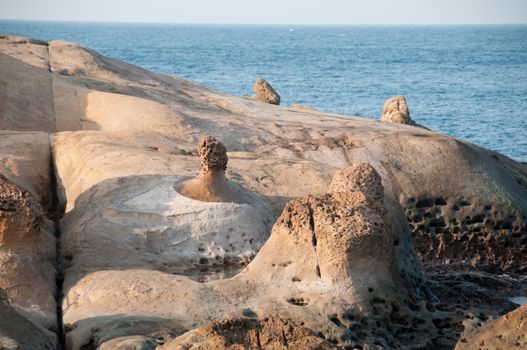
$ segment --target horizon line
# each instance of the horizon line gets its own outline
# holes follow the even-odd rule
[[[162,21],[158,22],[140,21],[119,21],[78,20],[36,19],[22,19],[0,18],[0,21],[23,22],[48,22],[71,23],[104,24],[133,24],[144,25],[148,24],[153,25],[211,25],[254,26],[518,26],[527,25],[527,22],[509,22],[491,23],[487,22],[479,23],[255,23],[231,22],[166,22]]]

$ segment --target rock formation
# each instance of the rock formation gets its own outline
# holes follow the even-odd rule
[[[67,349],[139,346],[151,347],[170,342],[193,329],[243,317],[295,324],[337,346],[453,348],[460,334],[515,307],[508,300],[514,291],[527,291],[523,276],[527,268],[525,256],[527,229],[527,166],[492,151],[421,128],[306,110],[276,107],[249,98],[230,96],[189,81],[151,72],[101,55],[79,45],[60,41],[40,42],[24,38],[0,37],[0,172],[19,187],[26,189],[49,215],[60,221],[61,264],[64,269],[62,308]],[[199,180],[200,159],[196,147],[200,135],[212,135],[229,147],[229,166],[224,179],[234,193],[243,192],[243,200],[208,202],[181,195],[183,185]],[[43,296],[30,309],[17,305],[15,288],[6,288],[14,308],[41,325],[51,320],[41,316],[53,298],[54,274],[33,269],[24,280]],[[17,254],[27,266],[45,267],[54,258],[55,240],[53,223],[44,217],[38,245]],[[398,101],[393,109],[399,117],[407,113]],[[433,279],[427,282],[417,259]],[[2,275],[7,281],[18,273]]]
[[[231,350],[238,349],[254,349],[271,350],[292,349],[321,350],[338,349],[334,345],[315,335],[307,329],[294,323],[273,318],[257,319],[239,317],[241,318],[231,318],[211,323],[186,333],[166,344],[158,347],[158,350],[169,350],[186,349],[190,350],[205,349]]]
[[[0,288],[6,290],[7,294],[13,305],[34,322],[45,327],[56,328],[56,306],[54,297],[55,285],[55,279],[54,256],[46,256],[45,248],[54,243],[54,238],[44,227],[44,218],[42,208],[34,197],[28,192],[21,189],[2,175],[0,175]]]
[[[201,284],[184,277],[139,269],[101,271],[88,274],[73,285],[68,285],[64,303],[64,321],[67,327],[86,330],[80,333],[74,332],[66,336],[69,342],[79,344],[89,341],[86,325],[93,319],[103,318],[119,324],[121,315],[149,317],[172,320],[179,324],[173,331],[179,333],[210,321],[221,320],[227,315],[251,315],[261,317],[275,316],[285,321],[305,326],[332,343],[344,346],[420,348],[444,343],[454,344],[466,313],[459,310],[435,312],[433,304],[426,304],[434,300],[422,275],[411,245],[410,230],[400,225],[402,212],[384,193],[380,178],[373,168],[366,164],[358,164],[337,174],[331,187],[332,192],[316,196],[307,196],[289,202],[274,227],[271,236],[255,258],[242,272],[232,278]],[[214,342],[215,334],[209,339],[200,330],[183,337],[181,341]],[[170,295],[161,306],[158,301],[162,295]],[[451,319],[438,324],[443,317]],[[82,342],[79,338],[80,334],[86,336]],[[449,336],[440,336],[448,330]]]
[[[185,196],[194,199],[207,202],[222,202],[243,203],[251,200],[241,190],[232,186],[227,180],[225,176],[225,171],[227,167],[228,158],[225,146],[213,137],[209,135],[201,138],[198,151],[201,159],[201,169],[198,177],[186,182],[180,187],[179,192]]]
[[[280,104],[280,97],[270,84],[264,79],[258,78],[253,88],[253,97],[261,101],[269,104],[278,105]]]
[[[497,319],[467,333],[460,339],[455,348],[457,350],[474,350],[478,349],[485,350],[501,349],[518,350],[527,348],[527,305],[523,305],[515,310]]]
[[[57,349],[57,339],[56,335],[49,331],[36,325],[32,322],[21,315],[10,305],[7,294],[4,290],[0,289],[0,349],[10,350],[23,349],[49,349],[47,350]]]
[[[382,121],[392,122],[395,123],[413,125],[417,124],[411,119],[409,110],[404,96],[395,96],[385,101],[383,109],[380,119]]]

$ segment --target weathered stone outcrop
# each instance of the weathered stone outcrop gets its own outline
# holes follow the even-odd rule
[[[227,153],[225,146],[214,137],[208,135],[201,138],[198,150],[201,161],[201,169],[199,175],[194,179],[189,180],[182,184],[178,191],[185,196],[197,200],[208,202],[219,202],[248,203],[250,200],[250,196],[244,193],[242,189],[236,187],[229,183],[225,176],[225,172],[228,160]]]
[[[7,294],[4,290],[0,289],[0,349],[10,350],[23,349],[44,349],[52,350],[57,349],[57,338],[55,334],[43,328],[36,325],[32,322],[21,315],[10,305]]]
[[[220,320],[229,315],[273,316],[302,325],[331,342],[339,345],[388,348],[401,346],[411,348],[455,343],[457,334],[463,330],[464,311],[446,307],[437,313],[432,303],[435,298],[429,291],[413,252],[408,227],[401,226],[404,219],[402,212],[384,191],[380,178],[371,167],[365,164],[357,164],[351,169],[341,171],[333,180],[332,192],[316,196],[308,196],[289,202],[274,227],[271,236],[255,258],[242,272],[232,278],[200,284],[185,277],[137,269],[92,272],[75,283],[65,285],[64,318],[66,326],[84,330],[91,319],[104,318],[109,320],[120,315],[158,317],[179,323],[173,332],[180,333],[211,321]],[[82,344],[73,331],[68,338],[71,343]],[[158,300],[169,294],[170,298],[160,305]],[[437,323],[444,318],[451,318],[443,323]]]
[[[411,119],[409,110],[404,96],[394,96],[386,101],[384,104],[382,114],[381,112],[380,120],[395,123],[413,125],[417,124]]]
[[[258,78],[253,88],[253,97],[261,101],[269,104],[278,105],[280,104],[280,97],[270,84],[264,79]]]
[[[0,288],[5,290],[14,307],[37,324],[50,328],[56,328],[56,305],[54,297],[55,285],[55,273],[54,258],[46,248],[54,249],[54,238],[49,232],[49,223],[46,227],[42,208],[35,198],[28,192],[20,188],[0,174]]]
[[[475,350],[514,349],[518,350],[527,348],[527,305],[524,305],[505,315],[482,326],[464,334],[455,347],[456,350]]]
[[[322,338],[318,337],[306,328],[296,325],[292,322],[274,318],[256,319],[239,317],[241,318],[230,318],[208,324],[184,334],[172,341],[157,348],[159,350],[169,350],[186,349],[190,350],[205,349],[231,350],[241,349],[284,350],[289,349],[326,350],[338,348]]]
[[[279,108],[250,98],[230,96],[179,78],[154,73],[103,56],[77,44],[62,42],[43,43],[19,38],[0,38],[0,168],[0,172],[19,186],[28,190],[45,210],[66,208],[61,237],[65,297],[62,303],[68,348],[148,346],[169,342],[181,334],[220,320],[246,317],[271,318],[304,327],[332,344],[376,348],[452,348],[464,330],[511,309],[507,293],[492,294],[506,285],[444,270],[478,269],[491,273],[523,274],[526,270],[527,166],[481,147],[419,128],[303,109]],[[230,185],[244,193],[243,201],[200,201],[181,195],[182,185],[195,178],[201,160],[196,149],[200,135],[215,135],[229,151],[216,162]],[[44,219],[39,254],[50,261],[55,244],[50,223]],[[412,237],[424,267],[434,271],[434,281],[427,284],[416,257]],[[400,102],[391,110],[398,117],[410,116]],[[520,279],[506,287],[525,290]],[[225,171],[221,164],[228,155],[229,163]],[[270,237],[270,227],[279,216]],[[53,287],[55,279],[45,277]]]

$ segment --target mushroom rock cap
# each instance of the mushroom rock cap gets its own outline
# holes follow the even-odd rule
[[[225,171],[227,167],[228,160],[226,148],[222,143],[212,136],[206,135],[201,138],[198,150],[201,160],[201,172],[208,172],[214,170],[221,170]]]
[[[280,96],[266,80],[259,77],[253,87],[253,97],[263,102],[276,105],[280,105]]]
[[[386,121],[396,123],[412,125],[416,125],[416,123],[411,119],[409,110],[404,96],[395,96],[385,101],[383,109],[380,119],[382,121]]]

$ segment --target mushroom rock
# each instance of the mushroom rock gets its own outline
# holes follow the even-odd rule
[[[518,350],[527,348],[527,304],[525,304],[495,320],[489,322],[479,327],[466,332],[456,345],[455,350],[466,350],[479,349],[483,350],[502,349]]]
[[[266,201],[258,196],[228,181],[225,175],[228,159],[223,144],[211,136],[204,136],[199,145],[201,164],[200,174],[192,180],[182,176],[132,176],[102,181],[79,197],[73,210],[67,213],[62,221],[62,245],[66,271],[66,283],[82,271],[100,269],[104,266],[135,267],[148,267],[168,272],[186,275],[201,281],[233,275],[250,261],[268,237],[275,215]]]
[[[280,103],[280,96],[266,80],[259,77],[253,87],[253,97],[263,102],[270,104],[279,105]]]
[[[55,238],[49,231],[50,224],[45,220],[41,206],[31,193],[20,188],[0,174],[0,288],[5,289],[13,305],[23,314],[38,324],[51,328],[56,327],[55,280],[54,256]]]
[[[213,322],[188,332],[156,349],[161,350],[168,350],[185,349],[189,350],[206,349],[229,350],[242,349],[261,349],[265,350],[292,349],[312,349],[322,350],[337,349],[337,347],[322,338],[317,336],[311,331],[290,321],[285,321],[271,317],[262,319],[257,319],[241,317],[236,317]]]
[[[395,96],[385,101],[383,109],[380,119],[382,121],[392,122],[395,123],[413,125],[417,124],[411,119],[409,110],[404,96]]]
[[[57,349],[57,338],[55,334],[43,328],[38,326],[17,312],[9,302],[7,293],[2,289],[0,289],[0,349],[10,350],[21,349]]]
[[[179,192],[186,197],[206,202],[222,202],[245,203],[251,199],[239,189],[231,185],[227,180],[225,176],[225,172],[228,160],[227,153],[225,146],[212,136],[208,135],[201,138],[198,150],[201,161],[201,167],[200,172],[197,178],[187,181],[179,188]]]

